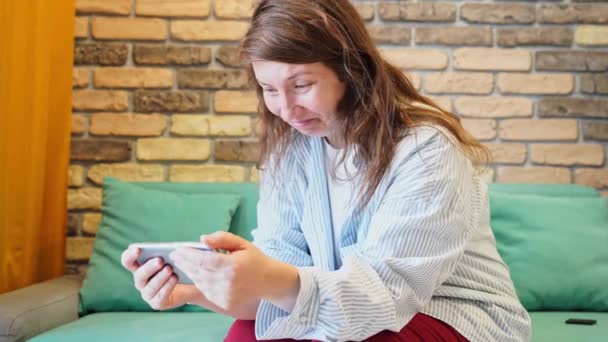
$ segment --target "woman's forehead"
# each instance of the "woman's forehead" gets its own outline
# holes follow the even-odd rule
[[[252,63],[256,75],[268,75],[272,74],[273,77],[279,77],[286,80],[302,75],[321,75],[331,70],[320,62],[308,64],[290,64],[273,61],[256,61]]]

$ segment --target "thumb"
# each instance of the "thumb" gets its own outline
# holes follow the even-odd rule
[[[201,236],[201,241],[207,244],[209,247],[217,249],[223,249],[231,252],[246,249],[250,242],[234,234],[227,232],[222,231],[218,231],[209,235],[205,235]]]

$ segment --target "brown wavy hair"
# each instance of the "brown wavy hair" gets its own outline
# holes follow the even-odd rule
[[[294,64],[323,63],[333,70],[346,85],[346,91],[338,106],[338,118],[342,123],[340,133],[346,146],[357,145],[356,159],[361,165],[359,172],[364,175],[363,185],[359,192],[362,208],[366,205],[388,169],[398,144],[412,127],[431,124],[445,127],[458,141],[457,146],[476,164],[489,164],[490,157],[487,149],[462,127],[459,117],[444,109],[428,98],[419,94],[408,78],[397,68],[386,61],[380,54],[357,11],[348,0],[258,0],[255,6],[250,28],[241,42],[240,57],[248,66],[249,78],[256,88],[259,101],[258,114],[258,133],[260,144],[260,157],[258,166],[264,168],[271,155],[277,155],[277,168],[291,143],[302,135],[266,108],[261,87],[256,81],[251,61],[263,60]]]

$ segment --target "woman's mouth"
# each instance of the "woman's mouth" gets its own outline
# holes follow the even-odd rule
[[[294,127],[301,128],[305,127],[311,124],[316,120],[318,119],[314,118],[312,119],[302,120],[296,121],[292,121],[292,124]]]

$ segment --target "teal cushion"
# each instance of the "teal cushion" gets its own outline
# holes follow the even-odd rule
[[[131,312],[127,313],[98,313],[89,315],[44,333],[29,340],[33,342],[72,342],[143,341],[150,342],[183,341],[223,341],[234,319],[230,317],[211,312],[199,312],[195,313],[141,312],[136,313]]]
[[[239,205],[240,196],[231,194],[202,194],[178,193],[145,188],[133,183],[122,182],[111,178],[104,178],[103,190],[102,221],[98,230],[88,268],[80,293],[79,315],[95,312],[120,311],[154,311],[142,298],[134,286],[131,273],[122,267],[120,259],[122,253],[130,243],[139,242],[199,241],[200,235],[220,230],[226,231],[230,228],[232,217]],[[186,305],[171,311],[198,311],[205,310],[197,306]]]
[[[545,196],[503,193],[495,191],[490,193],[491,223],[496,239],[498,251],[510,269],[514,284],[521,301],[527,310],[573,310],[608,311],[608,211],[608,199],[600,197],[575,197]]]
[[[532,323],[532,342],[570,342],[574,341],[581,342],[604,342],[608,340],[608,312],[603,313],[593,312],[530,312]],[[576,318],[593,319],[598,322],[594,325],[577,325],[565,324],[565,321],[570,318]]]
[[[251,241],[252,239],[251,232],[257,225],[257,205],[259,192],[257,183],[241,182],[243,183],[206,183],[202,182],[192,183],[149,182],[136,183],[143,188],[174,192],[179,193],[220,193],[240,195],[241,199],[240,204],[233,216],[231,225],[229,231]]]
[[[597,190],[591,187],[574,184],[545,184],[523,183],[490,183],[489,188],[490,192],[498,192],[518,194],[531,194],[549,196],[589,197],[600,197],[601,193]]]

